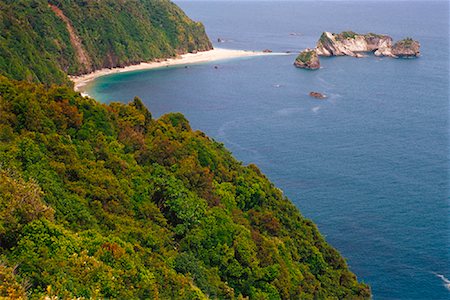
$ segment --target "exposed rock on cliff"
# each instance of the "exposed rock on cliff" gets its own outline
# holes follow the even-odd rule
[[[316,47],[317,54],[321,56],[342,56],[344,55],[356,57],[362,57],[361,52],[370,52],[382,49],[390,49],[392,46],[392,38],[386,35],[381,35],[372,33],[364,34],[358,34],[351,31],[346,31],[339,34],[327,32],[324,32],[321,36]]]
[[[320,67],[320,63],[318,55],[316,50],[314,49],[305,49],[298,55],[294,63],[295,66],[299,68],[311,69],[312,70],[319,69]]]

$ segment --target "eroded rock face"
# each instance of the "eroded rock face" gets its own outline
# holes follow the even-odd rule
[[[298,55],[294,63],[295,67],[313,70],[321,68],[320,67],[320,63],[318,55],[316,50],[314,49],[305,49]]]
[[[405,57],[418,57],[420,54],[420,43],[410,38],[406,38],[397,42],[392,46],[393,41],[391,37],[387,35],[383,35],[372,33],[360,34],[350,31],[346,31],[338,34],[327,32],[322,33],[315,49],[306,49],[299,54],[294,63],[296,67],[308,69],[320,69],[320,63],[319,56],[341,56],[364,57],[364,53],[373,52],[375,56],[385,56],[394,58]]]
[[[344,55],[356,57],[361,57],[363,52],[372,52],[381,49],[390,49],[392,46],[392,39],[390,36],[371,33],[365,34],[358,34],[351,31],[348,31],[337,34],[336,33],[324,32],[321,36],[316,47],[317,54],[321,56],[342,56]]]
[[[402,40],[397,42],[396,42],[392,48],[392,54],[398,57],[416,57],[420,55],[420,42],[416,41],[411,38],[406,38]]]

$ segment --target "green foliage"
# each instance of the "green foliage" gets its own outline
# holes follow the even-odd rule
[[[410,48],[415,44],[413,43],[418,43],[411,38],[412,37],[408,37],[396,42],[396,43],[395,47],[399,47]]]
[[[316,50],[307,50],[303,51],[297,56],[296,61],[299,61],[303,63],[307,63],[311,61],[312,59],[316,59],[317,57],[317,53],[314,51]]]
[[[367,38],[387,38],[388,36],[380,34],[378,34],[370,32],[371,33],[364,34],[364,37]]]
[[[366,285],[359,283],[337,251],[327,244],[312,222],[302,217],[298,210],[254,165],[244,166],[233,158],[223,146],[197,131],[193,131],[182,114],[169,114],[155,120],[137,97],[128,105],[117,103],[104,105],[63,87],[52,87],[13,81],[0,76],[0,232],[1,249],[0,278],[5,282],[0,285],[0,297],[25,297],[25,287],[30,298],[55,297],[61,298],[180,299],[369,299],[370,291]],[[95,2],[78,1],[90,5]]]
[[[174,4],[168,0],[129,0],[125,1],[107,0],[101,1],[73,0],[0,0],[0,73],[14,79],[47,83],[70,84],[67,74],[77,75],[103,68],[119,67],[160,58],[172,57],[181,53],[208,50],[212,47],[202,24],[192,21]],[[74,36],[71,37],[66,22],[72,26]],[[61,11],[66,20],[56,14]]]
[[[26,299],[26,288],[23,283],[18,282],[18,278],[17,278],[15,269],[4,264],[0,258],[0,299],[16,299],[20,300],[22,299]]]
[[[359,34],[352,31],[344,31],[340,33],[334,33],[332,34],[334,38],[338,41],[340,41],[348,39],[353,39],[360,35]]]

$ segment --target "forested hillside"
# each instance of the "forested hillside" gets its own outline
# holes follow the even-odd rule
[[[67,75],[77,75],[103,68],[118,67],[161,58],[172,57],[181,53],[209,50],[212,46],[202,24],[191,20],[174,4],[168,0],[0,0],[0,73],[13,79],[47,83],[70,84]]]
[[[325,242],[313,223],[301,216],[298,210],[254,165],[244,166],[233,158],[223,145],[190,128],[188,121],[179,113],[169,114],[155,120],[137,97],[127,105],[118,103],[102,104],[64,87],[55,86],[47,88],[42,85],[13,81],[0,77],[0,297],[16,298],[54,296],[64,299],[74,298],[163,299],[303,299],[369,299],[370,292],[367,286],[358,282],[338,252]]]

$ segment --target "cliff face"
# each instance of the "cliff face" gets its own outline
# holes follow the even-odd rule
[[[408,38],[399,41],[392,45],[393,41],[390,36],[371,33],[365,34],[358,34],[351,31],[347,31],[338,34],[328,32],[324,32],[317,43],[316,51],[319,56],[342,56],[344,55],[356,57],[363,57],[363,52],[372,52],[377,56],[386,56],[395,58],[402,57],[418,57],[420,54],[420,45],[418,41]]]
[[[297,57],[294,63],[295,66],[299,68],[311,69],[312,70],[319,69],[320,67],[320,63],[318,55],[316,50],[314,49],[306,49],[300,53]]]
[[[340,56],[344,55],[356,57],[362,57],[361,52],[370,52],[382,49],[391,48],[392,44],[392,38],[386,35],[381,35],[370,33],[362,35],[350,31],[337,34],[328,32],[324,32],[317,43],[316,50],[319,56]]]
[[[59,0],[20,0],[12,1],[0,0],[0,73],[15,79],[51,83],[69,83],[67,75],[78,75],[104,68],[120,67],[160,58],[172,57],[182,53],[201,51],[212,49],[212,45],[207,36],[202,24],[191,20],[174,4],[168,0],[105,0],[99,1],[81,0],[77,1]]]

